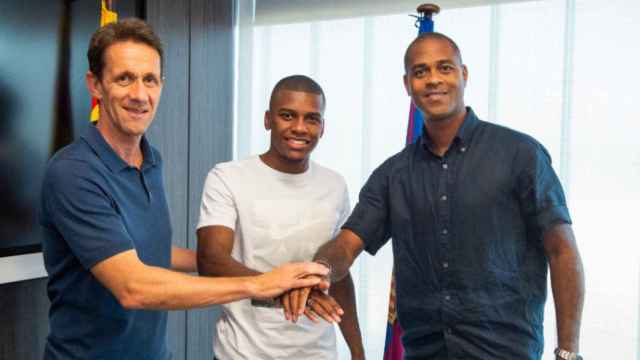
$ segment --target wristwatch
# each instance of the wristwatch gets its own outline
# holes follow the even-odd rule
[[[563,349],[559,348],[554,349],[554,354],[558,357],[564,360],[583,360],[583,357],[577,353],[568,351],[568,350]]]
[[[329,271],[326,276],[328,279],[332,279],[333,271],[333,270],[330,263],[325,259],[315,259],[314,262],[318,263],[326,267]]]

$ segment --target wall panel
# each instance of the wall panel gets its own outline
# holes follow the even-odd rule
[[[164,75],[165,84],[157,116],[148,132],[151,143],[159,149],[163,157],[166,190],[172,218],[174,245],[196,248],[195,230],[202,188],[207,172],[218,162],[230,160],[232,156],[233,88],[233,34],[234,0],[185,0],[181,1],[161,0],[146,1],[121,0],[116,3],[120,18],[131,16],[142,9],[147,20],[155,29],[163,41],[165,49]],[[46,278],[0,285],[0,359],[41,359],[48,328],[47,316],[49,303],[46,296]],[[170,313],[168,334],[171,349],[177,360],[210,360],[212,356],[212,328],[219,309],[210,308],[196,311],[175,311]],[[74,25],[81,33],[72,32],[72,65],[71,98],[87,97],[73,104],[74,124],[83,131],[88,117],[89,99],[82,84],[87,67],[85,54],[89,36],[98,24],[98,1],[74,2]],[[26,0],[25,7],[38,2]]]
[[[146,18],[160,37],[164,47],[164,60],[163,69],[164,83],[163,92],[156,117],[148,132],[151,143],[158,148],[163,157],[165,186],[172,221],[173,233],[172,243],[177,246],[186,247],[188,235],[188,180],[189,169],[188,165],[189,121],[188,93],[189,79],[189,1],[156,0],[148,2],[146,6]],[[186,355],[186,342],[185,338],[186,322],[186,311],[170,311],[168,323],[168,342],[176,360],[184,360]]]
[[[9,26],[13,22],[20,23],[27,30],[17,33],[9,31],[0,32],[0,41],[22,41],[27,42],[20,51],[11,53],[0,51],[0,57],[16,62],[24,68],[25,74],[8,74],[6,66],[0,69],[0,80],[11,78],[21,79],[29,91],[28,97],[42,101],[40,105],[27,102],[21,95],[11,99],[11,104],[0,107],[0,114],[10,106],[16,110],[36,113],[32,122],[24,126],[39,126],[34,130],[45,135],[51,126],[49,116],[53,92],[46,81],[55,74],[46,67],[50,59],[56,59],[57,53],[56,35],[61,7],[60,1],[43,2],[39,0],[0,1],[0,24]],[[46,291],[47,278],[0,284],[0,360],[42,360],[45,341],[49,330],[48,319],[49,302]],[[90,98],[83,79],[88,68],[86,53],[90,36],[99,25],[99,1],[74,1],[71,8],[70,89],[72,111],[71,109],[74,136],[79,137],[89,125]],[[116,10],[121,17],[129,17],[137,14],[138,2],[133,0],[118,0]],[[29,79],[34,73],[45,71],[42,77],[33,82]],[[29,103],[30,108],[20,108]],[[27,161],[23,152],[21,160]],[[33,49],[28,51],[23,48]]]
[[[190,119],[189,164],[190,168],[189,219],[190,228],[195,229],[198,219],[201,194],[206,174],[218,162],[232,159],[233,89],[233,0],[191,0],[191,48]],[[219,308],[188,311],[188,320],[187,353],[189,359],[212,359],[212,341],[213,325],[219,313]],[[189,235],[189,247],[195,248],[197,241],[194,230]]]

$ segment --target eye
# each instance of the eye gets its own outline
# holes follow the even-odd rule
[[[439,66],[441,72],[446,73],[454,72],[455,68],[453,65],[449,64],[443,64]]]
[[[416,68],[415,70],[414,68],[413,75],[415,77],[421,77],[425,75],[426,74],[426,70],[423,68]]]
[[[279,113],[279,115],[282,119],[286,120],[290,120],[293,119],[293,115],[291,113],[287,112],[283,112]]]
[[[147,87],[157,87],[159,84],[159,79],[154,75],[148,75],[143,78],[144,85]]]
[[[130,85],[133,81],[134,80],[132,76],[129,74],[123,74],[116,77],[115,81],[118,85],[122,86],[126,86]]]
[[[306,121],[310,123],[317,124],[321,123],[322,120],[320,116],[316,115],[311,115],[306,118]]]

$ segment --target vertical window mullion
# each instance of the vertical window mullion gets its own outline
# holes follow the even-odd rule
[[[575,35],[575,0],[566,0],[565,17],[564,48],[564,68],[562,96],[562,104],[560,158],[559,176],[564,187],[566,199],[570,203],[571,188],[570,179],[570,165],[571,133],[573,78],[573,63]]]
[[[488,120],[492,122],[498,122],[498,101],[499,71],[499,49],[500,27],[500,5],[490,5],[491,10],[490,31],[489,73],[488,104]]]

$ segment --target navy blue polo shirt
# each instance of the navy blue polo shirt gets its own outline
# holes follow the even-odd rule
[[[141,144],[144,160],[140,170],[125,163],[106,142],[95,126],[90,126],[86,134],[54,155],[48,164],[41,194],[40,223],[44,228],[43,251],[46,269],[49,275],[48,293],[51,304],[49,313],[50,329],[45,348],[44,359],[171,359],[166,343],[167,311],[125,310],[109,290],[96,280],[89,270],[99,262],[124,251],[134,249],[145,264],[166,268],[170,267],[171,245],[171,229],[169,212],[165,196],[160,155],[143,137]]]
[[[427,135],[386,161],[374,171],[361,191],[358,203],[344,227],[353,231],[363,239],[366,251],[373,254],[392,237],[396,281],[398,318],[404,331],[403,340],[406,359],[539,359],[543,351],[543,318],[547,284],[547,264],[542,239],[544,232],[557,223],[571,223],[562,188],[552,167],[550,158],[544,147],[531,137],[507,128],[479,120],[471,109],[467,107],[467,114],[451,146],[442,158],[432,151],[432,143]]]

